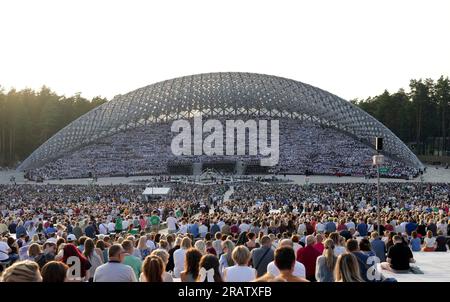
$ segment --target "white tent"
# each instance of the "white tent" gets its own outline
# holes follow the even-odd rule
[[[146,187],[146,188],[142,194],[145,195],[165,195],[169,193],[170,189],[171,188],[165,187]]]

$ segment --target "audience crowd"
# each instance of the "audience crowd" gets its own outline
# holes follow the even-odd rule
[[[346,184],[274,185],[254,182],[238,184],[231,188],[221,184],[211,185],[173,184],[169,194],[157,200],[149,201],[142,197],[143,186],[135,185],[100,186],[62,185],[0,185],[0,258],[1,280],[5,282],[62,282],[66,281],[103,282],[174,282],[273,282],[277,281],[300,282],[384,282],[396,280],[383,276],[384,271],[407,272],[416,269],[413,252],[446,252],[449,247],[449,209],[450,185],[434,183],[419,184],[405,183],[386,183],[381,186],[381,222],[377,223],[376,185],[370,184]],[[222,199],[228,188],[232,193],[229,198]]]

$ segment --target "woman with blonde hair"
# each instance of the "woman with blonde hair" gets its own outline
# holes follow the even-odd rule
[[[433,235],[433,232],[430,230],[428,230],[424,239],[424,241],[422,251],[427,252],[431,252],[435,251],[436,247],[436,239]]]
[[[137,248],[138,249],[140,253],[141,259],[145,259],[151,252],[150,248],[146,245],[147,237],[145,236],[141,236],[139,239],[138,243]]]
[[[174,264],[174,274],[175,278],[179,278],[180,276],[181,271],[184,269],[185,265],[185,257],[186,251],[192,247],[192,242],[190,238],[188,237],[184,237],[181,242],[180,247],[180,248],[176,250],[173,254]]]
[[[223,273],[223,279],[227,282],[249,282],[254,281],[257,277],[257,273],[255,269],[248,266],[250,258],[250,252],[246,246],[240,245],[235,248],[232,253],[232,257],[236,265],[226,268]]]
[[[173,278],[172,278],[171,274],[166,271],[166,267],[169,260],[169,254],[166,250],[160,249],[156,249],[149,255],[153,256],[157,256],[160,257],[163,262],[164,266],[164,271],[162,276],[163,278],[163,282],[173,282]]]
[[[3,282],[42,282],[42,277],[39,270],[39,266],[36,262],[28,260],[17,262],[5,269],[2,275],[1,280]]]
[[[27,255],[28,253],[28,260],[36,261],[36,260],[42,253],[41,247],[40,245],[36,243],[32,243],[29,247],[28,250]]]
[[[206,245],[204,241],[203,240],[199,240],[195,242],[194,247],[200,251],[202,255],[205,255],[206,253]]]
[[[360,275],[360,271],[358,261],[356,257],[351,253],[346,253],[341,255],[337,258],[334,277],[336,282],[364,282]]]
[[[333,239],[325,239],[324,246],[323,255],[318,257],[316,261],[316,270],[315,274],[317,282],[334,282],[334,278],[333,274],[335,267],[337,258],[334,254],[334,250],[335,246]]]
[[[344,238],[337,232],[333,232],[329,235],[329,239],[333,240],[334,244],[334,254],[336,257],[346,252],[346,250],[344,246],[345,244],[345,238]]]
[[[219,260],[220,268],[220,272],[223,274],[224,269],[226,268],[234,265],[234,261],[232,258],[232,251],[233,251],[235,247],[234,243],[230,240],[226,239],[228,240],[223,241],[222,244],[222,249],[223,253],[220,257]]]

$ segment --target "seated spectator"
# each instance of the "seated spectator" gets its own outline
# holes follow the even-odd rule
[[[194,282],[197,280],[199,273],[199,265],[201,258],[204,255],[196,248],[191,248],[186,251],[185,256],[185,265],[184,270],[180,273],[181,281],[184,282]]]
[[[308,235],[306,238],[306,246],[297,252],[297,261],[301,262],[305,266],[306,278],[310,281],[315,281],[315,273],[316,269],[315,267],[317,259],[321,254],[314,248],[314,244],[316,243],[314,235]]]
[[[135,282],[137,281],[135,273],[131,267],[122,263],[124,260],[126,252],[125,251],[120,244],[113,244],[109,249],[108,257],[110,261],[98,267],[95,272],[93,282]]]
[[[42,277],[40,273],[38,264],[36,262],[28,260],[17,262],[6,268],[1,277],[1,281],[4,282],[42,282]]]
[[[144,282],[163,282],[164,266],[162,259],[157,256],[151,255],[146,257],[142,265],[142,272],[141,281]]]
[[[69,267],[65,264],[63,262],[57,261],[50,261],[45,264],[41,271],[42,276],[42,280],[43,282],[52,283],[59,283],[66,282],[67,280],[67,272]]]
[[[220,270],[223,276],[224,269],[235,265],[235,263],[232,257],[232,253],[235,247],[234,243],[230,240],[226,240],[222,242],[222,248],[223,254],[219,257]]]
[[[301,263],[297,261],[295,261],[293,275],[300,278],[305,278],[306,276],[305,266]],[[267,265],[267,273],[271,274],[272,276],[276,277],[280,275],[280,272],[274,262],[274,260]],[[288,239],[284,239],[280,242],[279,247],[288,247],[293,248],[293,244],[292,240]]]
[[[337,258],[334,254],[334,247],[335,247],[333,239],[327,239],[324,243],[324,250],[322,255],[317,258],[316,266],[316,270],[315,277],[318,282],[334,282],[334,271]]]
[[[364,281],[368,281],[367,269],[369,268],[367,259],[368,260],[369,256],[361,252],[359,249],[358,241],[354,239],[349,239],[347,242],[347,251],[355,256],[358,262],[358,266],[360,270],[360,275]]]
[[[438,252],[446,252],[447,250],[447,244],[448,244],[446,236],[445,237],[442,230],[438,230],[436,240],[436,247],[435,251]]]
[[[164,271],[162,276],[163,280],[163,282],[173,282],[173,279],[171,275],[166,270],[166,266],[169,260],[169,254],[167,251],[160,249],[156,249],[158,250],[154,250],[151,254],[152,256],[156,256],[160,257],[163,262],[164,266]]]
[[[269,236],[263,236],[260,241],[261,241],[261,247],[256,248],[251,251],[251,256],[253,267],[256,269],[258,278],[263,275],[267,272],[268,265],[274,258],[274,252],[271,247],[272,246],[272,242]]]
[[[289,282],[310,282],[304,278],[297,277],[293,274],[296,260],[296,257],[293,248],[288,246],[284,246],[278,248],[275,252],[274,260],[275,264],[278,269],[280,273],[276,279],[280,279]]]
[[[412,237],[409,244],[412,251],[417,252],[417,251],[421,251],[421,240],[418,236],[418,235],[417,231],[413,231],[411,234]]]
[[[130,266],[132,268],[136,275],[136,279],[139,279],[140,273],[141,275],[142,260],[139,258],[133,255],[134,248],[133,247],[132,241],[128,240],[124,240],[122,243],[122,247],[127,254],[126,255],[124,259],[123,264]]]
[[[192,247],[192,242],[190,238],[186,237],[184,237],[181,242],[180,248],[174,251],[173,255],[174,263],[174,277],[179,279],[181,271],[185,268],[185,257],[186,251]]]
[[[248,266],[250,259],[250,252],[247,247],[242,245],[235,248],[232,253],[232,258],[236,264],[230,267],[224,269],[223,278],[225,282],[249,282],[255,280],[257,277],[257,273],[255,269]]]
[[[387,256],[387,262],[380,263],[382,268],[388,270],[395,272],[408,272],[410,268],[410,263],[414,263],[415,261],[412,254],[411,250],[408,246],[404,244],[401,236],[395,235],[393,238],[394,245],[389,249]]]
[[[430,230],[428,230],[424,239],[422,251],[427,252],[431,252],[435,251],[437,245],[436,240],[437,239],[433,236],[433,232]]]
[[[337,257],[336,265],[335,270],[334,277],[336,282],[365,282],[360,275],[360,270],[358,265],[358,261],[356,257],[353,253],[346,253]]]
[[[197,280],[197,282],[223,282],[220,272],[219,267],[219,262],[216,256],[208,254],[203,256],[202,257],[199,264],[200,268],[199,273]]]
[[[377,231],[371,233],[371,235],[372,241],[370,242],[371,248],[372,250],[375,254],[380,260],[380,262],[385,262],[386,260],[386,247],[385,243],[380,237]]]

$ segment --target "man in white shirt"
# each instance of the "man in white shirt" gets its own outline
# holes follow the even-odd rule
[[[199,233],[202,238],[203,238],[207,235],[205,234],[208,233],[208,227],[201,222],[199,226]]]
[[[99,233],[105,235],[108,233],[108,225],[107,227],[106,223],[103,222],[99,224]]]
[[[0,240],[0,261],[5,261],[9,259],[9,253],[11,250],[9,246],[6,242]]]
[[[137,282],[136,275],[131,267],[122,263],[125,257],[125,251],[120,244],[115,244],[109,248],[109,262],[99,266],[95,271],[93,279],[94,282]]]
[[[250,228],[250,226],[247,222],[247,221],[244,220],[239,226],[239,229],[241,233],[244,232],[248,232]]]
[[[306,274],[305,266],[301,263],[295,260],[295,264],[293,274],[294,276],[302,278],[305,278]],[[267,272],[276,277],[280,275],[280,271],[279,270],[276,266],[274,262],[275,261],[273,261],[268,264],[267,268]],[[279,247],[287,246],[293,248],[293,244],[292,240],[288,239],[284,239],[280,242]]]
[[[177,229],[176,227],[177,221],[178,220],[174,217],[174,213],[172,212],[170,212],[169,215],[166,220],[166,223],[168,227],[168,232],[169,234],[176,233]]]
[[[108,223],[108,230],[110,233],[114,233],[115,231],[115,223],[111,221]]]

